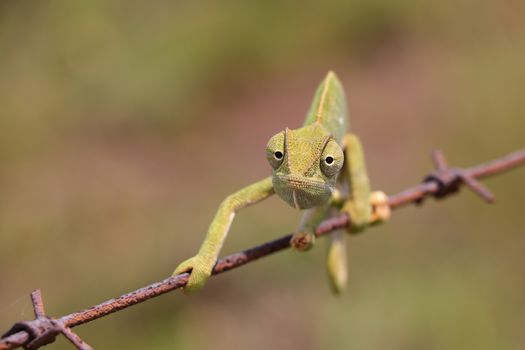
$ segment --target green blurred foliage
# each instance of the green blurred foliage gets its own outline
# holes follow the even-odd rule
[[[352,1],[304,2],[239,1],[209,2],[149,1],[2,1],[0,5],[0,327],[6,330],[15,320],[33,317],[27,294],[36,287],[42,288],[50,315],[66,314],[165,277],[182,260],[194,254],[221,199],[233,191],[270,173],[262,152],[269,137],[286,126],[299,127],[316,85],[328,69],[335,69],[348,91],[352,128],[362,136],[374,187],[393,193],[415,183],[430,169],[429,150],[438,146],[445,150],[451,163],[468,166],[523,147],[525,131],[525,5],[519,1]],[[78,328],[79,333],[97,349],[224,349],[228,348],[331,349],[514,349],[524,347],[525,301],[523,203],[523,169],[486,181],[498,196],[498,204],[489,207],[467,192],[451,200],[397,211],[390,223],[349,240],[351,285],[347,294],[337,299],[329,294],[323,269],[324,241],[308,254],[282,253],[212,280],[202,293],[188,298],[176,292]],[[224,250],[228,254],[293,230],[300,215],[275,198],[240,213]],[[62,339],[49,348],[71,348]]]

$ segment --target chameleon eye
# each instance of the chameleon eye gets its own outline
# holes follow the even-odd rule
[[[277,169],[282,163],[285,156],[284,143],[284,132],[274,135],[269,141],[266,148],[266,156],[269,163],[273,169]]]
[[[321,158],[320,167],[323,174],[329,177],[332,177],[339,173],[343,165],[344,160],[344,156],[341,148],[335,140],[330,140],[325,147],[323,154]]]

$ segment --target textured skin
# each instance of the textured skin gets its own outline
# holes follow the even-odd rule
[[[352,233],[361,231],[373,222],[380,221],[386,217],[373,216],[370,188],[361,145],[356,135],[346,133],[347,124],[345,94],[341,84],[333,72],[329,72],[316,91],[303,127],[293,130],[287,128],[270,139],[266,151],[266,157],[273,170],[272,176],[249,186],[226,198],[222,203],[208,230],[206,237],[197,255],[181,263],[176,269],[174,274],[191,271],[190,279],[185,288],[185,292],[193,292],[203,287],[211,273],[236,212],[243,208],[256,203],[275,193],[292,207],[306,210],[303,218],[291,241],[292,247],[301,252],[312,248],[315,240],[314,231],[318,224],[332,212],[341,210],[340,192],[345,192],[346,199],[342,204],[342,209],[352,217]],[[327,264],[329,280],[334,292],[339,293],[345,288],[347,278],[346,261],[345,236],[340,232],[333,235],[328,251]],[[336,186],[340,187],[341,191],[336,191]]]

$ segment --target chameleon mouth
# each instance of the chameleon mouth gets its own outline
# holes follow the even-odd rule
[[[293,208],[302,209],[306,209],[314,207],[327,201],[331,197],[332,190],[330,186],[324,182],[307,178],[290,175],[276,175],[273,179],[274,188],[277,194]]]
[[[308,178],[292,175],[287,175],[283,176],[278,176],[279,180],[286,182],[291,189],[296,190],[302,190],[310,188],[321,190],[325,189],[327,186],[325,182]]]

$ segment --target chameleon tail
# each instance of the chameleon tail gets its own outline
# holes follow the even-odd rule
[[[341,294],[346,288],[348,276],[347,268],[346,245],[346,233],[342,230],[338,230],[331,235],[328,249],[327,260],[327,269],[331,290],[336,294]]]

